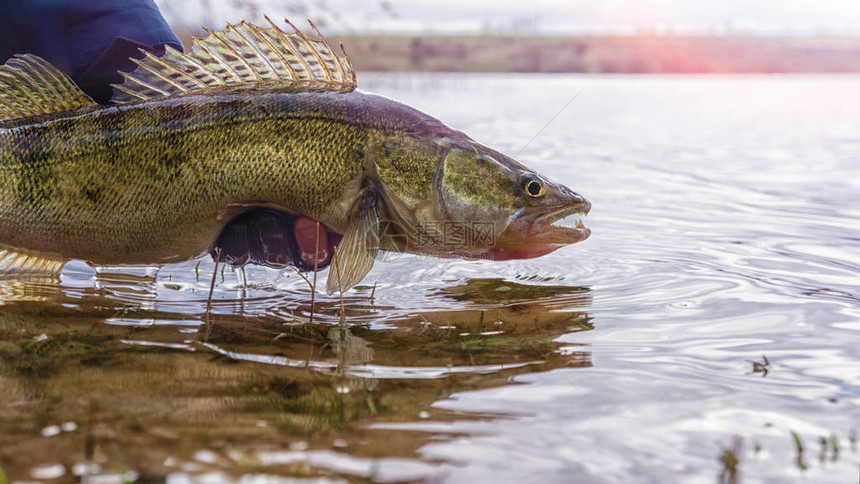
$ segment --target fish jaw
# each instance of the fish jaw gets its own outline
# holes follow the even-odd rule
[[[486,252],[492,259],[497,261],[534,258],[548,254],[564,246],[585,240],[590,236],[591,231],[584,223],[584,218],[590,210],[592,204],[580,196],[578,201],[569,204],[531,208],[525,208],[518,213],[503,233],[499,235],[494,246]]]

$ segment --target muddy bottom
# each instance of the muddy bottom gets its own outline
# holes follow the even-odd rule
[[[316,321],[218,314],[181,314],[119,306],[117,300],[93,292],[86,297],[69,298],[58,291],[47,301],[15,301],[0,307],[0,410],[0,455],[6,475],[20,479],[58,477],[68,481],[84,475],[111,475],[120,480],[164,481],[170,474],[196,475],[217,472],[235,480],[249,474],[419,480],[438,474],[432,463],[416,461],[418,447],[446,435],[373,428],[372,424],[422,419],[445,423],[458,414],[431,408],[432,403],[456,393],[506,385],[515,374],[591,365],[588,352],[558,351],[562,345],[552,342],[558,335],[592,329],[587,313],[570,309],[556,313],[552,304],[562,298],[584,309],[591,299],[587,288],[556,286],[527,286],[490,278],[448,287],[439,292],[459,304],[485,305],[486,309],[423,312],[389,323],[390,330],[351,323],[351,314],[386,311],[368,298],[345,297],[343,319],[339,304],[330,301],[313,308]],[[311,315],[309,301],[292,300],[293,313]]]

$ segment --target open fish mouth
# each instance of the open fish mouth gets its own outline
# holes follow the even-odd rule
[[[586,239],[590,234],[590,229],[585,225],[584,221],[592,205],[587,201],[571,205],[555,208],[549,208],[542,210],[543,213],[535,217],[529,230],[532,241],[541,244],[549,244],[568,245]]]
[[[590,210],[591,205],[588,201],[584,201],[573,205],[554,208],[544,209],[545,213],[538,215],[535,219],[535,224],[561,227],[573,227],[584,226],[584,218]]]
[[[538,257],[554,251],[561,247],[585,240],[590,236],[591,231],[585,224],[585,218],[592,205],[584,199],[580,202],[558,206],[536,208],[519,214],[504,233],[500,235],[496,242],[496,246],[489,251],[495,260],[524,259]]]

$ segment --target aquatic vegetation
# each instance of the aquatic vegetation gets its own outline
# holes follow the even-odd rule
[[[795,462],[797,467],[801,470],[806,470],[808,466],[807,465],[804,458],[804,446],[801,438],[797,432],[791,430],[791,435],[795,448],[796,453]]]
[[[762,362],[753,361],[749,362],[752,364],[752,373],[761,373],[761,377],[766,377],[770,370],[770,362],[765,355],[762,355]]]
[[[732,447],[723,449],[719,458],[722,468],[718,478],[720,484],[737,484],[739,481],[739,475],[740,457],[742,446],[742,439],[738,436],[734,436],[732,440]]]

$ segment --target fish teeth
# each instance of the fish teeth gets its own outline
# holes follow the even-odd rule
[[[562,227],[575,228],[580,228],[584,226],[584,217],[582,213],[574,213],[553,223],[554,226]]]

